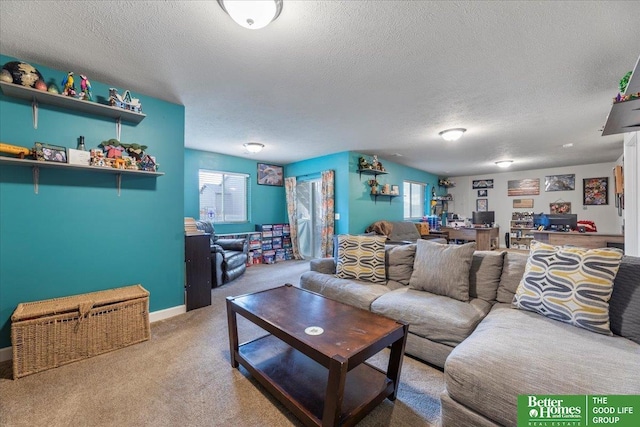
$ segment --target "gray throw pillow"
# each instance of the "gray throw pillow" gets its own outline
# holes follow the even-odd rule
[[[435,243],[424,240],[418,240],[417,245],[413,271],[409,284],[411,288],[430,292],[439,295],[447,296],[462,301],[469,301],[469,279],[471,263],[476,246],[475,242],[468,243],[463,245],[452,245]]]
[[[398,282],[404,285],[408,285],[413,271],[413,268],[416,251],[416,244],[408,244],[404,245],[390,246],[386,251],[387,279]]]
[[[497,300],[498,302],[511,304],[516,291],[523,276],[528,258],[528,254],[511,252],[507,252],[504,257],[502,272],[499,286],[497,292]]]
[[[611,330],[614,334],[622,336],[640,344],[640,258],[632,256],[624,256],[614,282],[612,295],[609,304],[610,326]]]
[[[491,251],[476,251],[473,255],[469,280],[469,294],[470,298],[479,298],[491,303],[496,300],[498,286],[499,286],[503,267],[503,263],[505,252]]]

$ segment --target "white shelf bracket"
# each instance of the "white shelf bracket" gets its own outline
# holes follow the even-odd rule
[[[117,194],[119,198],[121,194],[121,183],[122,175],[121,173],[117,173],[116,176],[116,178]]]
[[[38,103],[36,98],[34,97],[32,101],[32,113],[33,125],[34,129],[38,129]]]
[[[118,117],[116,120],[116,138],[119,142],[121,138],[121,117]]]
[[[34,194],[39,194],[39,168],[38,166],[34,166],[32,169],[33,177],[34,190]]]

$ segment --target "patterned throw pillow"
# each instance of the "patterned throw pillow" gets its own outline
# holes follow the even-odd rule
[[[613,288],[613,283],[620,265],[623,254],[621,250],[614,248],[588,249],[573,247],[557,247],[532,240],[530,254],[525,269],[524,275],[519,285],[513,300],[513,305],[518,308],[536,312],[552,319],[567,323],[595,332],[610,335],[609,304]]]
[[[336,277],[346,279],[355,279],[375,283],[386,283],[385,258],[385,245],[386,237],[382,236],[365,236],[339,235],[337,238],[337,248]]]

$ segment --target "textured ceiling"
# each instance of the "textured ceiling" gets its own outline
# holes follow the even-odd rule
[[[247,30],[234,23],[215,1],[162,2],[158,1],[0,1],[0,52],[26,61],[89,75],[91,79],[184,105],[186,113],[185,146],[282,164],[350,149],[445,176],[495,173],[497,160],[514,159],[511,171],[612,161],[622,154],[622,135],[600,136],[621,76],[633,68],[640,52],[640,2],[560,2],[285,1],[281,17],[262,30]],[[444,143],[437,133],[451,127],[467,127],[467,133],[458,142]],[[266,149],[256,156],[244,152],[241,144],[250,141],[265,143]],[[571,142],[574,148],[561,148]]]

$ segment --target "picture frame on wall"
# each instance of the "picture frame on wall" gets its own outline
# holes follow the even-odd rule
[[[540,195],[540,181],[539,177],[534,179],[508,180],[508,196]]]
[[[575,190],[575,174],[565,174],[561,175],[555,175],[545,176],[545,192],[560,191],[571,191]]]
[[[534,199],[532,198],[529,198],[525,199],[513,199],[513,208],[523,208],[521,209],[529,208],[529,209],[534,207]]]
[[[488,195],[488,190],[484,189],[485,190],[477,190],[478,196],[479,197],[487,197]]]
[[[484,212],[488,211],[488,199],[477,199],[476,202],[476,211],[479,212]]]
[[[589,178],[583,179],[583,205],[608,205],[608,177],[598,177],[596,178]]]
[[[257,181],[258,185],[277,186],[284,186],[283,166],[269,164],[263,163],[257,163]]]
[[[571,203],[569,202],[552,202],[554,203],[550,203],[550,214],[570,214],[571,212]]]
[[[494,184],[493,179],[486,179],[482,180],[473,180],[472,183],[472,189],[484,189],[493,188]]]

